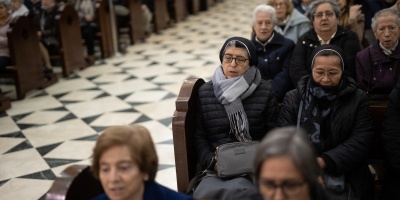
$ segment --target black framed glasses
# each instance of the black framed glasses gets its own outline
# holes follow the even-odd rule
[[[322,16],[326,16],[326,18],[330,18],[334,16],[335,14],[335,13],[331,11],[328,11],[324,12],[320,12],[313,14],[314,17],[320,19],[324,17]]]
[[[282,190],[283,196],[287,197],[291,197],[296,195],[301,191],[301,187],[307,183],[304,181],[295,181],[290,180],[284,181],[280,184],[273,183],[275,182],[271,180],[260,180],[259,182],[262,186],[265,191],[272,196],[274,196],[275,195],[278,188]]]
[[[244,65],[248,59],[244,57],[240,56],[234,57],[230,54],[225,54],[223,57],[223,62],[226,63],[231,63],[234,58],[236,64],[240,66]]]

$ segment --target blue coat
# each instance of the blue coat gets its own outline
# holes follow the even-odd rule
[[[255,35],[252,39],[253,43],[256,47],[258,58],[258,67],[264,80],[272,80],[272,84],[274,88],[276,97],[278,102],[282,102],[283,99],[286,93],[295,87],[292,85],[289,74],[289,66],[292,53],[295,45],[294,42],[284,37],[280,34],[274,31],[274,36],[271,41],[272,42],[267,43],[265,47],[259,42],[255,40]]]
[[[150,182],[145,182],[145,188],[143,196],[143,200],[156,200],[154,199],[161,200],[168,200],[172,199],[177,200],[193,200],[193,197],[192,197],[179,193],[159,184],[154,181],[148,181]],[[93,200],[109,200],[109,198],[106,194],[102,194],[92,199]]]

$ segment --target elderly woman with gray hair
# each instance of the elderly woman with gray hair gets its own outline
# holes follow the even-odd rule
[[[282,35],[287,38],[291,40],[295,43],[297,42],[298,38],[310,29],[310,22],[308,18],[296,9],[295,10],[291,0],[267,0],[267,4],[273,7],[276,11],[276,22],[274,26],[275,30]]]
[[[11,4],[10,0],[0,0],[0,68],[3,68],[7,66],[11,65],[11,61],[9,53],[8,43],[7,32],[10,24],[12,20],[10,13],[11,9]]]
[[[323,45],[316,48],[311,55],[311,73],[300,80],[296,89],[289,91],[286,95],[277,120],[277,126],[281,127],[298,125],[297,126],[305,129],[312,144],[316,151],[317,155],[316,159],[320,167],[323,171],[324,186],[326,187],[326,194],[334,199],[342,199],[351,200],[362,199],[364,200],[373,199],[373,180],[366,160],[369,152],[372,146],[373,133],[372,120],[368,98],[365,92],[357,88],[355,81],[344,74],[345,69],[349,66],[341,49],[335,45]]]
[[[357,86],[361,89],[365,91],[370,95],[370,99],[378,101],[382,100],[386,101],[389,94],[394,87],[395,87],[400,75],[400,47],[399,43],[400,31],[400,12],[393,9],[385,9],[378,11],[372,19],[372,28],[377,39],[371,46],[357,53],[356,58],[356,74]]]
[[[258,68],[260,71],[263,79],[272,81],[272,84],[275,90],[278,102],[282,102],[286,92],[294,88],[289,75],[289,69],[290,59],[295,45],[294,42],[286,38],[275,30],[274,29],[276,22],[276,16],[275,9],[271,6],[262,4],[256,7],[253,12],[253,18],[252,27],[255,34],[251,40],[256,47],[258,58]]]

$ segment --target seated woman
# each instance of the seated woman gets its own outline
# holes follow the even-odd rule
[[[168,200],[172,199],[183,200],[191,200],[191,197],[178,193],[155,182],[155,178],[158,165],[158,160],[154,145],[149,132],[145,127],[138,125],[131,125],[127,126],[115,126],[107,128],[98,138],[93,151],[92,169],[95,177],[99,178],[105,193],[93,199],[96,200],[121,199],[160,200]]]
[[[250,40],[240,37],[231,37],[225,41],[220,51],[219,57],[222,64],[217,68],[211,80],[203,85],[199,89],[199,95],[197,103],[197,111],[195,133],[195,147],[199,161],[203,169],[210,169],[210,172],[216,171],[216,166],[213,158],[216,148],[220,145],[227,143],[241,141],[261,140],[267,132],[274,127],[278,111],[277,102],[270,82],[263,80],[257,67],[258,59],[255,47]],[[220,196],[194,197],[197,198],[203,198],[220,199],[224,194],[222,191]],[[249,179],[250,185],[254,186]]]
[[[78,13],[78,14],[80,21],[81,32],[82,36],[85,41],[86,48],[87,52],[87,56],[85,59],[87,63],[87,65],[93,65],[95,61],[94,53],[95,53],[94,49],[94,45],[95,35],[97,31],[97,26],[95,22],[95,2],[92,0],[76,0],[75,3],[75,9]]]
[[[305,129],[311,142],[316,150],[318,163],[324,174],[324,184],[327,189],[327,193],[335,199],[358,199],[373,199],[373,182],[371,174],[366,161],[367,155],[372,146],[372,139],[373,133],[372,120],[367,95],[361,90],[356,87],[355,81],[344,74],[345,68],[348,67],[343,51],[335,45],[323,45],[316,48],[312,55],[311,67],[312,71],[310,75],[303,77],[299,82],[297,89],[291,91],[286,94],[280,113],[277,120],[277,126],[291,126],[296,125]]]
[[[400,122],[400,80],[396,86],[390,94],[388,100],[388,109],[386,115],[387,116],[383,124],[382,136],[386,159],[386,174],[384,182],[382,196],[384,200],[397,199],[400,195],[400,190],[399,192],[400,184]]]
[[[341,11],[341,15],[339,25],[352,31],[356,33],[358,37],[361,49],[368,46],[368,42],[365,40],[366,44],[362,45],[364,38],[364,30],[365,16],[361,11],[361,5],[353,5],[353,4],[352,0],[338,0],[338,3]]]
[[[310,23],[308,18],[302,14],[296,9],[294,9],[293,5],[291,0],[268,0],[266,4],[275,8],[276,12],[276,18],[277,20],[274,27],[277,32],[281,34],[285,37],[291,40],[295,43],[297,42],[298,38],[310,29]]]
[[[254,175],[255,181],[258,187],[258,192],[251,194],[245,191],[230,194],[229,199],[233,200],[237,199],[244,200],[272,200],[276,199],[295,200],[326,200],[326,197],[319,182],[321,179],[322,173],[317,163],[315,152],[310,143],[304,131],[295,127],[288,127],[271,130],[261,142],[257,150],[254,161]]]
[[[0,68],[3,68],[12,64],[10,59],[8,43],[7,32],[10,24],[12,20],[10,13],[11,9],[11,4],[9,0],[0,0]]]
[[[387,97],[394,87],[399,79],[400,73],[400,47],[399,43],[400,31],[400,14],[398,11],[391,9],[385,9],[376,13],[372,21],[372,28],[377,39],[377,40],[374,44],[358,53],[356,57],[356,74],[357,86],[361,89],[367,92],[370,96],[371,100],[387,100]]]
[[[345,55],[344,59],[349,63],[349,67],[343,72],[350,77],[355,78],[355,57],[360,48],[357,36],[354,32],[339,26],[339,20],[341,16],[340,9],[336,1],[334,0],[315,0],[312,5],[310,12],[311,20],[313,24],[313,28],[301,36],[298,41],[293,52],[290,64],[290,68],[289,71],[293,84],[297,85],[298,82],[302,77],[311,73],[310,64],[313,58],[311,55],[315,48],[322,45],[329,44],[337,45],[339,47],[344,51]]]
[[[275,22],[275,9],[271,6],[262,4],[256,7],[253,12],[253,19],[252,26],[255,34],[252,40],[253,43],[256,47],[258,58],[258,67],[264,80],[272,80],[272,84],[275,90],[276,97],[278,102],[282,102],[286,92],[294,88],[289,75],[289,67],[291,55],[295,45],[293,41],[284,37],[273,29]]]
[[[23,4],[23,0],[11,0],[11,4],[12,16],[13,20],[21,16],[27,16],[29,13],[29,11],[27,7]]]

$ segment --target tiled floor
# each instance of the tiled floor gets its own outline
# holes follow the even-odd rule
[[[129,47],[129,54],[105,60],[105,62],[78,72],[68,79],[60,78],[58,83],[47,88],[29,93],[26,99],[12,102],[12,109],[0,114],[0,199],[41,199],[51,185],[55,177],[67,166],[73,164],[89,164],[93,145],[98,134],[107,126],[123,124],[140,123],[150,130],[157,149],[160,164],[156,180],[170,188],[176,189],[175,165],[171,126],[171,118],[175,108],[174,103],[182,82],[189,77],[200,77],[209,80],[219,63],[218,52],[226,38],[237,35],[249,38],[251,31],[251,19],[252,9],[257,5],[266,2],[263,0],[225,0],[209,10],[190,17],[157,35],[153,35],[144,42]],[[11,98],[15,98],[13,85],[1,84],[1,89]]]

